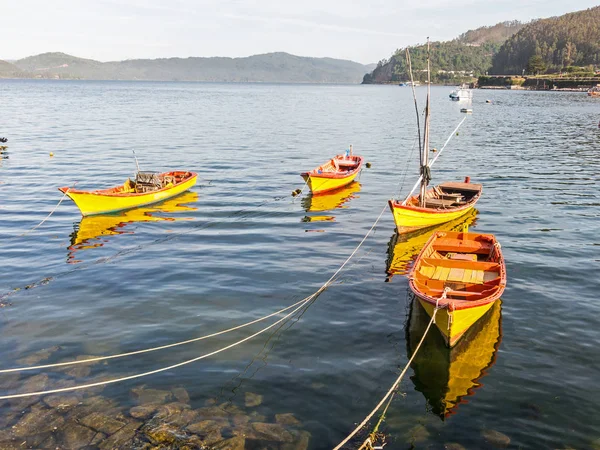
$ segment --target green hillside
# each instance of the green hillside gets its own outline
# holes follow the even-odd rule
[[[25,72],[15,65],[2,60],[0,60],[0,78],[21,78],[27,75]]]
[[[215,57],[209,58],[193,57],[185,58],[139,59],[104,63],[76,57],[62,53],[46,53],[15,61],[18,67],[38,78],[88,79],[99,80],[142,80],[167,81],[258,82],[329,83],[358,83],[366,72],[372,70],[373,66],[367,66],[351,61],[328,58],[315,58],[294,56],[286,53],[272,53],[240,58]]]
[[[555,72],[569,66],[600,65],[600,5],[589,9],[533,22],[524,27],[505,42],[493,59],[492,74],[521,74],[523,70],[534,72]],[[533,67],[528,67],[531,61]]]
[[[506,38],[512,35],[522,28],[523,24],[517,21],[499,23],[493,26],[479,28],[475,30],[470,30],[451,41],[431,42],[431,65],[432,81],[436,83],[457,83],[478,76],[487,72],[492,64],[492,58]],[[409,79],[408,69],[405,58],[405,48],[397,50],[390,59],[381,61],[373,72],[364,76],[363,83],[392,83],[405,81]],[[413,71],[415,78],[420,81],[426,81],[427,48],[426,44],[410,47]]]

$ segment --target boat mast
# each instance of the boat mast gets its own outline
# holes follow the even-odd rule
[[[431,178],[428,164],[429,150],[430,111],[430,87],[431,83],[430,68],[430,47],[429,36],[427,39],[427,94],[425,115],[424,134],[420,171],[421,175],[421,183],[419,201],[419,207],[425,207],[425,196],[428,184]]]

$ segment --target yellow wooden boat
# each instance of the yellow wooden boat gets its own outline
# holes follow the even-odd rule
[[[429,332],[411,364],[414,374],[411,378],[417,391],[423,393],[431,412],[444,420],[457,412],[459,405],[468,403],[467,397],[472,396],[483,385],[480,380],[486,375],[495,362],[502,337],[501,322],[501,300],[494,302],[490,310],[465,335],[455,347],[448,348],[440,334]],[[409,357],[411,357],[422,337],[429,322],[430,318],[418,301],[413,300],[408,324],[407,344]]]
[[[409,286],[431,317],[436,306],[440,308],[437,313],[435,323],[450,348],[454,346],[464,333],[491,308],[494,302],[500,298],[506,286],[506,271],[504,259],[497,241],[494,235],[445,231],[435,231],[419,255],[409,276]]]
[[[74,230],[71,236],[68,258],[68,262],[74,262],[75,253],[81,250],[102,247],[106,241],[103,237],[114,235],[128,234],[133,233],[127,230],[127,226],[133,223],[148,222],[188,220],[188,218],[176,217],[174,214],[198,209],[187,205],[198,201],[198,193],[189,191],[160,203],[144,207],[136,208],[116,213],[88,216],[82,217],[80,222],[74,226]]]
[[[197,180],[197,174],[193,172],[176,171],[162,173],[138,172],[135,181],[128,180],[121,186],[101,190],[87,191],[66,187],[59,188],[59,190],[71,198],[79,208],[83,216],[109,213],[129,209],[160,202],[178,195],[194,186]]]
[[[339,189],[353,182],[361,170],[364,158],[360,156],[350,154],[344,155],[337,155],[327,162],[311,171],[300,174],[310,189],[313,195],[321,194]]]
[[[388,255],[386,267],[387,278],[386,281],[390,281],[394,275],[407,275],[417,256],[434,231],[457,231],[468,232],[470,226],[475,225],[477,216],[477,210],[473,208],[464,215],[452,221],[433,227],[419,229],[415,231],[401,234],[396,232],[390,240],[387,251]]]
[[[466,177],[464,182],[446,182],[429,188],[429,183],[431,179],[431,168],[444,149],[445,145],[431,162],[429,161],[430,111],[430,75],[429,40],[428,42],[427,72],[428,79],[424,129],[422,142],[419,129],[420,169],[420,178],[404,201],[390,200],[389,205],[392,212],[398,233],[403,233],[444,223],[458,218],[473,208],[480,197],[482,189],[480,184],[470,183],[470,178]],[[420,185],[419,193],[415,195],[412,194]]]
[[[482,185],[468,182],[447,182],[425,190],[425,200],[421,207],[420,195],[414,195],[402,202],[395,200],[390,200],[389,205],[392,212],[398,233],[405,233],[455,220],[466,214],[473,209],[481,194]]]

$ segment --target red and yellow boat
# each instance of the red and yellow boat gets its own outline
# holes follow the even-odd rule
[[[449,347],[453,347],[468,329],[484,315],[501,296],[506,286],[506,268],[500,246],[494,235],[445,231],[434,232],[419,255],[409,276],[409,286],[427,312],[431,317],[437,304],[436,324]]]
[[[311,171],[300,174],[310,189],[313,195],[332,191],[343,187],[353,182],[360,171],[364,160],[362,156],[356,156],[351,154],[344,155],[337,155],[327,162]]]
[[[122,185],[107,189],[88,191],[65,187],[58,189],[72,199],[79,208],[83,216],[95,215],[125,210],[155,203],[168,199],[180,194],[194,186],[197,180],[197,173],[186,171],[174,171],[162,173],[142,172],[137,173],[135,181],[129,179]]]

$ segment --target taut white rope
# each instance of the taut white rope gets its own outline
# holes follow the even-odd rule
[[[24,236],[33,231],[43,224],[56,210],[58,207],[62,202],[67,195],[70,189],[70,186],[64,193],[62,197],[54,208],[39,224],[27,231],[21,234],[20,236]],[[72,185],[74,186],[78,183],[76,182]]]
[[[380,220],[387,207],[386,205],[382,210],[376,220],[360,242],[350,255],[338,269],[316,292],[286,309],[299,305],[291,312],[274,323],[247,337],[225,347],[189,360],[151,371],[119,378],[76,386],[43,391],[0,396],[0,400],[19,398],[50,394],[78,390],[130,380],[147,376],[162,372],[186,365],[199,360],[204,359],[241,344],[267,331],[291,316],[302,308],[326,289],[334,280],[361,247]],[[7,369],[11,372],[15,369]],[[87,362],[91,361],[90,358]]]
[[[427,166],[432,167],[447,145],[460,127],[466,119],[466,116],[458,125],[454,130],[449,136],[437,155]],[[421,175],[405,199],[402,203],[403,206],[408,199],[413,193],[420,184],[422,179]]]
[[[365,419],[338,445],[333,450],[340,450],[359,430],[363,428],[374,415],[397,388],[421,346],[431,326],[434,322],[438,309],[438,299],[430,321],[423,335],[411,357],[397,379],[396,380],[383,398]]]
[[[214,337],[234,331],[254,324],[265,320],[269,318],[282,313],[292,308],[309,299],[311,297],[306,297],[294,304],[268,315],[246,323],[224,330],[207,335],[183,341],[151,348],[113,355],[91,358],[83,360],[77,360],[59,363],[41,365],[0,370],[0,374],[4,373],[30,371],[31,370],[45,369],[64,366],[82,364],[118,358],[152,352],[165,349],[183,345]]]

